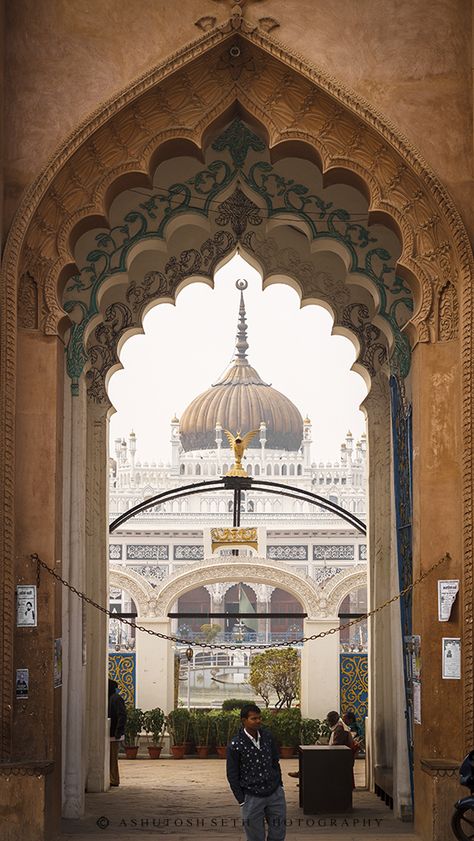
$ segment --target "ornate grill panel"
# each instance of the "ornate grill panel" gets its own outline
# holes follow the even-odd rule
[[[267,558],[274,560],[308,560],[308,547],[305,545],[298,544],[296,545],[267,545]]]
[[[201,545],[174,545],[174,552],[173,556],[175,560],[202,560],[204,557],[204,547]]]
[[[169,547],[165,545],[137,544],[129,544],[127,547],[127,560],[168,560],[169,556]]]
[[[130,564],[126,568],[133,570],[147,579],[152,586],[156,586],[161,581],[169,574],[169,566],[160,566],[156,564],[145,564],[141,565],[137,564]]]
[[[321,544],[315,544],[313,547],[313,560],[354,560],[354,545],[340,544],[331,545]]]
[[[342,571],[343,567],[338,567],[330,566],[332,567],[314,568],[313,570],[313,574],[312,576],[316,583],[320,584],[329,579],[333,577]]]

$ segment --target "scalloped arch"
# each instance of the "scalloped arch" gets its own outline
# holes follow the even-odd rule
[[[156,615],[165,616],[179,597],[201,585],[216,583],[234,582],[238,580],[244,580],[249,583],[262,583],[281,588],[293,595],[302,605],[310,618],[319,618],[320,591],[310,577],[298,573],[288,565],[271,563],[267,558],[258,557],[231,559],[227,556],[221,558],[213,556],[204,560],[187,566],[185,570],[173,574],[155,590],[156,606],[155,604]]]
[[[170,61],[140,78],[86,121],[62,147],[26,195],[13,224],[6,250],[6,272],[17,277],[29,271],[43,292],[43,330],[55,334],[61,314],[57,291],[59,274],[70,257],[66,232],[88,215],[104,213],[107,191],[115,180],[133,170],[149,176],[152,157],[161,144],[180,137],[199,148],[208,126],[237,102],[266,127],[272,148],[284,142],[305,141],[321,159],[324,172],[344,168],[358,175],[367,186],[371,199],[370,212],[382,212],[393,218],[403,237],[403,251],[399,263],[421,283],[422,300],[412,322],[420,341],[430,340],[430,318],[435,288],[448,274],[455,285],[470,278],[472,255],[464,227],[444,188],[411,146],[373,109],[325,74],[308,65],[259,31],[234,33],[230,28],[211,32],[176,55]],[[229,45],[237,40],[242,54],[238,66],[229,59]]]

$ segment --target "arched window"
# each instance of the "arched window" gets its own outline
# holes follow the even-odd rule
[[[251,476],[253,472],[253,469],[252,464],[248,464],[247,466],[246,464],[246,470],[249,476]]]
[[[251,499],[248,503],[247,508],[248,513],[253,513],[254,511],[254,503]]]
[[[285,464],[283,464],[281,470],[281,475],[283,476],[287,476],[288,470],[287,465]]]
[[[185,473],[185,466],[186,465],[182,464],[180,466],[180,475],[184,475]]]
[[[201,474],[201,468],[200,464],[196,464],[195,469],[195,475],[200,476]]]
[[[297,474],[298,476],[302,476],[303,474],[303,469],[301,464],[300,463],[297,467]]]
[[[229,500],[228,503],[228,512],[232,512],[233,510],[233,500]]]
[[[255,476],[259,476],[260,474],[260,465],[258,464],[256,464],[254,470],[254,474]]]
[[[271,466],[272,465],[268,464],[266,469],[266,473],[269,477],[270,476],[272,475],[272,471]]]

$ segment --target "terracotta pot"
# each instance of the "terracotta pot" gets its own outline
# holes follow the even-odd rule
[[[179,745],[172,745],[171,747],[171,751],[174,759],[183,759],[185,752],[185,746],[186,745],[183,744]]]
[[[218,758],[222,759],[226,759],[227,753],[227,746],[216,746],[216,749]]]
[[[126,758],[129,759],[136,759],[137,757],[138,750],[138,746],[124,746],[124,749],[126,754]]]
[[[196,751],[199,758],[207,758],[209,753],[209,747],[208,745],[205,745],[201,746],[196,746]]]
[[[161,749],[162,751],[162,746],[154,745],[154,744],[148,746],[148,750],[150,758],[151,759],[157,759],[160,757]]]
[[[281,758],[292,758],[294,755],[294,747],[292,746],[280,746],[280,754]]]

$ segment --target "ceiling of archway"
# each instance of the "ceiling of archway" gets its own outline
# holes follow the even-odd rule
[[[207,146],[204,166],[195,156],[174,156],[157,167],[152,188],[137,187],[121,192],[109,210],[110,228],[92,228],[76,242],[75,255],[79,271],[67,282],[62,305],[73,321],[68,347],[68,373],[75,384],[87,365],[90,396],[101,402],[104,398],[104,377],[117,360],[116,344],[123,334],[141,324],[144,309],[161,298],[173,300],[179,287],[191,276],[212,280],[215,269],[238,248],[263,271],[264,282],[284,278],[295,282],[303,299],[329,303],[337,326],[356,338],[359,362],[371,376],[391,355],[391,367],[405,377],[410,366],[410,346],[401,330],[413,313],[412,293],[395,268],[401,245],[393,233],[379,224],[369,226],[367,200],[354,188],[342,183],[324,187],[320,170],[310,161],[288,156],[273,164],[265,139],[236,117]]]

